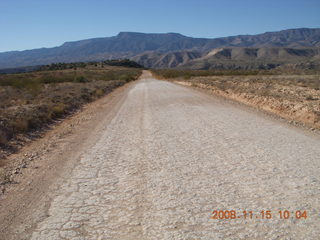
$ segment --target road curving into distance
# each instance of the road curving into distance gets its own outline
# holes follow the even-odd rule
[[[43,194],[48,197],[32,200],[43,207],[42,214],[34,210],[21,224],[33,219],[34,223],[24,231],[17,225],[16,235],[12,235],[11,239],[139,239],[144,240],[175,239],[317,239],[320,235],[320,221],[319,217],[320,201],[320,137],[314,134],[243,107],[189,88],[154,79],[149,72],[145,71],[141,79],[130,85],[110,121],[104,121],[103,116],[108,116],[107,112],[101,115],[100,124],[92,126],[91,134],[70,158],[74,163],[66,175],[59,175]],[[101,112],[108,110],[100,108]],[[211,219],[217,214],[217,219]]]

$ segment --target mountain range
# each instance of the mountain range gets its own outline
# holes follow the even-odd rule
[[[33,66],[61,62],[98,61],[112,59],[120,59],[129,58],[147,67],[160,68],[170,68],[175,67],[197,69],[224,68],[270,68],[289,63],[314,62],[320,62],[320,28],[301,28],[285,30],[276,32],[268,32],[256,35],[242,35],[210,39],[206,38],[195,38],[189,37],[176,33],[154,34],[127,32],[120,32],[117,36],[101,38],[97,38],[64,43],[59,47],[35,49],[31,50],[4,52],[0,53],[0,68],[11,68],[25,66]]]

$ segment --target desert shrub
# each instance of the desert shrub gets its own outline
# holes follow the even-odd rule
[[[227,90],[228,86],[226,81],[222,81],[218,83],[218,86],[220,90],[225,91]]]
[[[108,60],[101,63],[106,65],[113,66],[118,66],[127,67],[138,68],[142,68],[144,67],[139,64],[135,62],[128,59],[124,59],[122,60]]]
[[[89,82],[84,76],[77,76],[76,78],[75,76],[74,82],[82,83]]]
[[[40,90],[41,92],[42,85],[38,82],[28,82],[30,83],[26,84],[26,89],[34,96],[38,94],[39,94]]]
[[[92,81],[97,80],[105,80],[103,81],[118,80],[131,81],[137,79],[141,74],[141,69],[103,69],[99,70],[95,69],[94,70],[90,69],[86,70],[80,69],[78,70],[66,70],[44,71],[32,73],[10,74],[4,75],[0,75],[0,86],[11,86],[18,89],[28,89],[34,93],[38,92],[41,88],[43,84],[47,84],[69,82],[76,82],[83,83]]]
[[[0,145],[6,145],[8,141],[7,137],[4,131],[2,130],[0,130]]]
[[[26,119],[20,118],[16,118],[18,119],[13,120],[12,125],[15,132],[26,132],[28,130],[29,126],[28,120]]]
[[[264,70],[191,70],[171,69],[159,69],[155,70],[152,70],[153,73],[164,78],[175,78],[182,77],[185,79],[190,79],[191,77],[210,76],[231,76],[235,75],[246,76],[252,75],[267,74],[271,74],[271,72]]]
[[[130,73],[125,73],[127,74],[123,74],[119,76],[118,80],[122,80],[128,82],[136,79],[136,76],[134,74]]]
[[[22,88],[26,87],[26,81],[25,81],[21,79],[14,79],[12,80],[10,85],[16,88],[22,89]]]
[[[30,129],[36,129],[40,127],[44,123],[50,122],[52,120],[53,116],[53,111],[50,111],[49,107],[46,105],[42,105],[33,110],[32,111],[31,115],[28,119],[28,124]]]
[[[315,98],[311,95],[308,95],[306,98],[306,100],[310,101],[315,100],[317,100],[317,98]]]
[[[104,91],[101,89],[97,89],[95,92],[96,97],[97,96],[101,96],[104,95]]]
[[[86,102],[90,101],[91,99],[90,94],[86,93],[82,93],[81,95],[81,99],[85,101]]]
[[[64,74],[61,76],[55,75],[52,73],[48,73],[44,75],[46,76],[41,76],[39,80],[41,82],[47,84],[55,83],[70,82],[74,81],[75,79],[73,75],[69,73]]]
[[[43,121],[42,122],[40,116],[34,116],[28,119],[28,128],[31,129],[35,129],[39,127]]]
[[[189,80],[191,77],[191,75],[189,74],[187,74],[182,77],[186,80]]]
[[[66,109],[66,105],[63,103],[59,103],[55,105],[52,108],[52,113],[54,117],[59,117],[63,115],[65,113]]]

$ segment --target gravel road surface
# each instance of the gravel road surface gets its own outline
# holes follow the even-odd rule
[[[88,138],[91,142],[85,147],[81,147],[75,156],[77,162],[68,174],[57,178],[55,186],[50,188],[47,193],[51,200],[46,206],[46,215],[39,220],[30,233],[30,239],[84,239],[119,239],[124,240],[195,239],[319,239],[320,233],[319,211],[320,207],[320,140],[319,136],[297,128],[263,114],[189,88],[154,79],[149,73],[145,72],[142,79],[132,84],[120,106],[110,122],[102,127],[96,135]],[[211,219],[213,210],[236,211],[236,219]],[[306,211],[307,218],[296,219],[297,210]],[[279,211],[290,211],[289,219],[281,219]],[[271,218],[263,220],[261,211],[271,211]],[[252,216],[244,218],[243,211],[252,211]]]

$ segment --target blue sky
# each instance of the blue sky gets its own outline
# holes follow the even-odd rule
[[[188,36],[214,38],[242,34],[255,34],[270,31],[275,31],[292,28],[309,27],[320,27],[320,0],[54,0],[0,0],[0,27],[1,31],[0,44],[0,52],[6,51],[58,46],[64,42],[89,38],[113,36],[122,31],[133,31],[151,33],[177,32]]]

